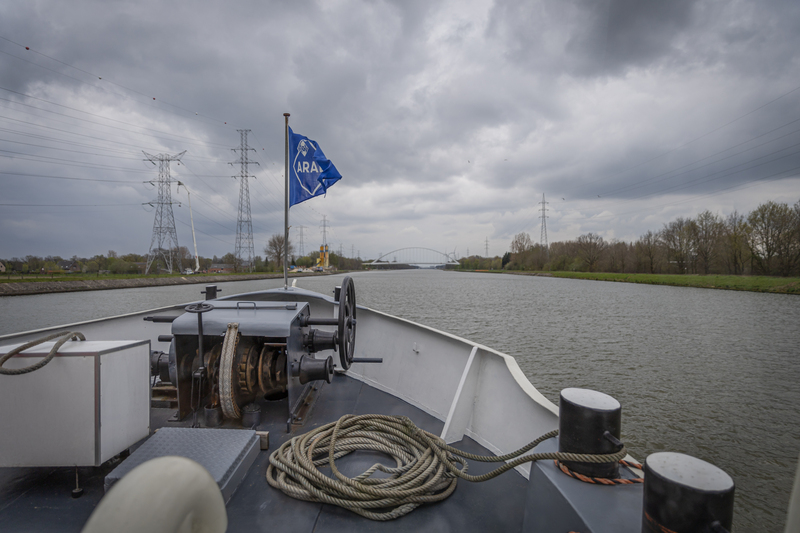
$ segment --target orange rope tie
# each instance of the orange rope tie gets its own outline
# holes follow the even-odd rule
[[[555,465],[565,474],[573,478],[587,483],[609,485],[630,485],[644,482],[644,478],[624,479],[617,479],[590,477],[573,471],[558,460],[554,460]],[[620,460],[619,462],[624,466],[640,469],[643,467],[639,464]]]

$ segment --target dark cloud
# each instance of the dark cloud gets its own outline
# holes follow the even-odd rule
[[[692,28],[695,0],[681,0],[670,2],[627,0],[610,0],[597,2],[588,0],[547,0],[543,2],[524,3],[508,1],[496,2],[487,34],[504,43],[508,54],[515,62],[552,74],[564,73],[579,76],[616,75],[630,68],[650,66],[676,53],[676,46],[685,31]]]
[[[692,216],[694,207],[747,210],[762,199],[800,197],[795,180],[774,196],[776,177],[797,176],[800,121],[800,92],[789,92],[797,86],[800,6],[795,2],[581,0],[527,2],[507,0],[495,2],[249,2],[197,4],[24,1],[0,4],[1,35],[24,47],[0,40],[0,85],[15,92],[0,93],[0,171],[60,176],[56,179],[0,174],[5,203],[54,204],[50,207],[4,207],[0,212],[0,258],[28,253],[93,254],[108,250],[146,252],[154,219],[148,205],[157,192],[143,182],[157,177],[141,153],[188,153],[173,174],[191,189],[201,255],[222,255],[234,248],[239,183],[232,179],[240,128],[249,128],[256,180],[249,182],[257,253],[269,236],[282,230],[283,112],[290,112],[292,128],[320,142],[346,178],[325,198],[292,209],[292,225],[306,225],[306,238],[315,243],[320,219],[326,213],[338,240],[374,254],[387,238],[441,249],[442,240],[453,240],[451,247],[480,249],[485,236],[501,241],[522,230],[536,233],[537,204],[543,191],[560,202],[551,205],[551,232],[571,238],[587,230],[633,236],[664,223],[644,216]],[[191,242],[186,204],[174,208],[180,242]],[[71,208],[54,205],[98,204],[102,207]],[[69,180],[62,178],[107,179],[116,183]]]

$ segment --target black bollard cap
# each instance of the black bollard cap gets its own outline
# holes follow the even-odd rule
[[[729,531],[732,525],[734,498],[734,482],[728,474],[716,466],[695,457],[675,452],[660,452],[648,456],[645,462],[644,503],[643,508],[642,531],[645,533],[669,530],[678,533],[709,531],[714,521]]]
[[[559,451],[584,454],[611,454],[619,451],[619,446],[604,436],[606,431],[619,440],[621,433],[621,405],[617,400],[606,394],[588,389],[568,388],[561,391],[559,407]],[[568,468],[586,476],[608,478],[619,478],[619,463],[615,462],[599,464],[562,461]]]

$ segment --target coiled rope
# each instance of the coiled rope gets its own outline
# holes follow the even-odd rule
[[[35,371],[43,367],[53,359],[61,346],[69,340],[78,340],[85,341],[84,335],[79,332],[74,332],[65,331],[54,333],[27,343],[20,346],[10,351],[6,354],[0,357],[0,374],[7,375],[19,375]],[[30,366],[17,369],[10,369],[1,367],[8,359],[30,348],[51,340],[59,338],[45,358]]]
[[[549,459],[593,463],[606,463],[618,461],[627,455],[625,448],[613,454],[595,455],[556,452],[522,455],[540,443],[559,434],[557,429],[545,434],[515,452],[500,456],[482,456],[461,451],[446,444],[443,439],[419,428],[406,416],[366,415],[346,415],[338,420],[287,441],[270,455],[266,477],[269,484],[296,499],[337,505],[372,520],[391,520],[407,514],[422,504],[444,500],[455,490],[458,477],[473,482],[486,481],[527,462]],[[334,461],[357,450],[370,450],[386,453],[394,459],[397,467],[390,467],[377,463],[358,476],[352,478],[342,475]],[[467,474],[467,459],[483,462],[507,462],[493,471],[477,476]],[[328,464],[336,478],[331,478],[319,470]],[[371,478],[377,470],[389,474],[386,478]]]

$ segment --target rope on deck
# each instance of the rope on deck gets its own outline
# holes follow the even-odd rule
[[[0,374],[5,375],[19,375],[35,371],[49,363],[55,356],[59,348],[70,339],[85,341],[85,337],[82,333],[78,332],[63,331],[63,332],[54,333],[26,343],[10,351],[6,354],[0,357]],[[9,369],[1,367],[8,359],[30,348],[55,338],[59,338],[46,357],[34,364],[23,368],[15,369]]]
[[[446,444],[443,439],[419,428],[406,416],[366,415],[345,415],[338,420],[291,439],[270,455],[266,477],[269,484],[296,499],[337,505],[372,520],[391,520],[409,513],[422,504],[444,500],[455,490],[458,477],[473,482],[486,481],[527,462],[553,460],[599,463],[617,462],[627,455],[625,448],[613,454],[596,455],[556,452],[522,455],[540,443],[559,434],[557,429],[545,434],[514,452],[500,456],[482,456],[461,451]],[[342,475],[334,461],[357,450],[372,450],[387,454],[395,460],[397,467],[390,467],[377,463],[355,478]],[[493,471],[477,476],[467,474],[467,459],[483,462],[507,462]],[[331,478],[319,469],[328,464],[336,478]],[[390,475],[384,478],[371,477],[377,470]]]

